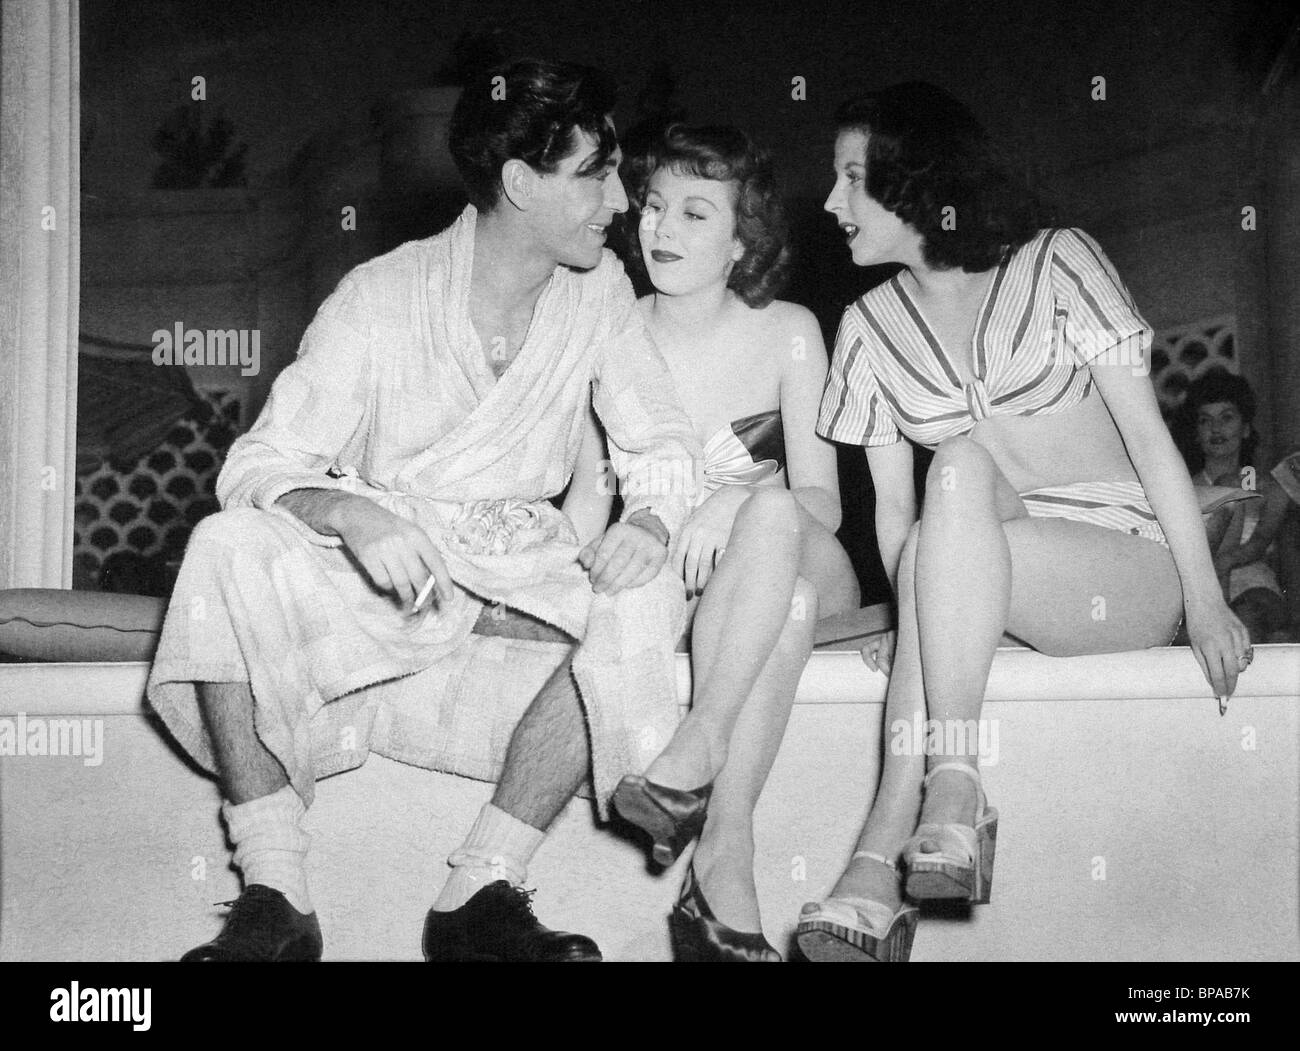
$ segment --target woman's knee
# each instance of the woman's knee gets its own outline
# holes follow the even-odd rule
[[[940,496],[967,491],[974,485],[982,491],[987,489],[994,480],[996,465],[987,450],[968,436],[962,435],[946,439],[936,449],[928,471],[926,484],[927,498],[933,495]]]
[[[786,488],[775,486],[761,486],[742,503],[737,515],[736,525],[743,523],[763,529],[793,534],[799,533],[799,505],[793,494]]]

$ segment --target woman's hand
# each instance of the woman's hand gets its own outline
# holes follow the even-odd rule
[[[861,649],[860,654],[863,661],[870,669],[889,675],[892,667],[892,662],[897,639],[897,633],[893,628],[872,637]]]
[[[672,556],[674,568],[683,577],[688,595],[701,593],[726,547],[739,509],[751,493],[748,486],[726,485],[713,494],[693,513],[680,534]]]
[[[1220,594],[1187,603],[1186,611],[1187,628],[1191,647],[1204,674],[1220,700],[1221,710],[1226,706],[1226,699],[1234,692],[1239,674],[1244,671],[1253,655],[1248,632]]]

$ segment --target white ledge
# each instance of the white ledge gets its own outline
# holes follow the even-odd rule
[[[1086,700],[1142,700],[1211,698],[1212,694],[1190,650],[1181,646],[1137,651],[1063,658],[1049,657],[1027,649],[1000,649],[994,661],[985,700],[992,702],[1032,702]],[[0,713],[103,715],[141,715],[149,665],[145,662],[88,662],[84,663],[0,663]],[[888,679],[866,668],[856,651],[815,652],[802,679],[797,700],[798,704],[882,704]],[[1300,697],[1300,643],[1255,646],[1255,661],[1239,680],[1235,697]],[[679,697],[689,697],[691,678],[688,655],[677,657]]]

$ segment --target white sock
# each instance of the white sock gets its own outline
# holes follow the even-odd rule
[[[482,888],[497,880],[505,880],[515,887],[521,885],[526,878],[528,863],[546,834],[489,803],[484,805],[465,842],[447,859],[452,871],[433,907],[436,911],[453,911],[461,907]]]
[[[298,912],[308,914],[314,911],[307,889],[304,862],[311,839],[300,826],[306,811],[301,799],[291,786],[286,785],[275,793],[240,804],[223,803],[222,809],[235,850],[233,860],[243,875],[244,885],[261,884],[281,892]]]

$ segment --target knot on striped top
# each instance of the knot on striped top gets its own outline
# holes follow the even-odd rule
[[[964,389],[969,412],[974,422],[978,422],[987,418],[992,415],[992,408],[984,382],[981,378],[977,377],[965,384]]]

